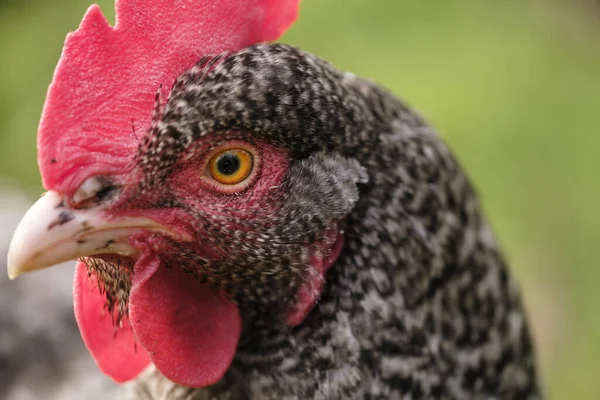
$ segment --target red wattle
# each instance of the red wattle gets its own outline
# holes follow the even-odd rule
[[[106,307],[106,296],[100,293],[95,275],[88,277],[88,271],[84,263],[78,262],[76,267],[73,292],[75,317],[85,344],[101,370],[119,384],[135,378],[143,370],[149,365],[150,361],[147,353],[140,345],[136,345],[135,338],[127,317],[123,317],[121,327],[115,327]]]
[[[156,367],[164,376],[176,383],[190,387],[204,387],[214,384],[222,378],[233,360],[240,336],[242,323],[238,308],[210,286],[200,283],[176,266],[169,270],[162,264],[157,256],[147,252],[135,263],[133,285],[130,297],[130,320],[140,344],[145,348]]]

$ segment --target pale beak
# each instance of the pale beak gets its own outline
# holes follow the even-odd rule
[[[114,254],[133,257],[138,252],[128,243],[131,236],[142,231],[167,232],[166,228],[152,220],[140,217],[122,217],[108,218],[105,213],[88,209],[75,210],[66,206],[63,197],[59,193],[51,191],[41,197],[27,212],[17,227],[9,247],[8,258],[8,275],[11,280],[24,273],[46,268],[70,260],[100,254]]]

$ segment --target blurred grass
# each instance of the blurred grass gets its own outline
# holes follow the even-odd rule
[[[595,18],[585,18],[593,9],[578,13],[574,0],[560,6],[553,1],[435,0],[304,0],[300,20],[282,40],[324,57],[341,68],[380,81],[425,114],[454,149],[475,182],[495,228],[506,249],[513,269],[521,281],[536,333],[548,393],[552,399],[600,399],[600,322],[598,286],[600,275],[596,253],[600,240],[600,191],[598,175],[600,171],[600,27],[591,26]],[[33,193],[41,192],[35,157],[35,132],[46,91],[67,30],[76,28],[90,0],[21,1],[0,0],[0,174]],[[98,2],[112,19],[112,0]]]

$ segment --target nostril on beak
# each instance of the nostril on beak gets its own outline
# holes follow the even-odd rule
[[[59,212],[59,214],[56,220],[53,221],[48,225],[47,229],[50,230],[57,226],[61,226],[67,223],[75,218],[75,217],[71,212],[64,210]]]

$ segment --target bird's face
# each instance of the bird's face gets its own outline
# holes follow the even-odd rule
[[[328,150],[331,136],[306,132],[302,112],[313,115],[309,106],[297,109],[297,98],[306,93],[282,85],[275,90],[276,78],[292,86],[304,76],[295,76],[299,64],[310,74],[308,58],[293,48],[258,46],[235,53],[204,59],[177,80],[164,105],[157,94],[153,126],[142,136],[124,169],[99,171],[94,169],[70,190],[50,191],[34,205],[17,230],[10,251],[10,274],[15,275],[79,257],[75,281],[75,311],[84,339],[102,369],[118,379],[128,379],[150,360],[171,380],[189,386],[206,386],[221,378],[231,362],[245,321],[249,327],[254,319],[296,325],[302,322],[323,290],[325,272],[334,263],[343,245],[342,223],[358,199],[357,184],[366,180],[366,173],[357,162]],[[117,357],[106,348],[115,348],[114,331],[121,332]],[[133,352],[132,335],[145,351]],[[321,93],[324,99],[336,93]]]
[[[172,164],[153,162],[150,170],[143,167],[147,149],[141,146],[133,163],[133,169],[125,174],[94,176],[86,179],[72,197],[50,193],[45,197],[60,198],[61,207],[55,209],[56,220],[43,227],[50,237],[40,240],[44,249],[27,248],[29,253],[36,253],[38,257],[50,257],[32,268],[74,258],[83,258],[88,268],[98,275],[101,284],[106,291],[108,304],[117,306],[120,313],[126,312],[128,294],[119,289],[120,279],[114,279],[114,270],[126,272],[118,276],[129,280],[127,272],[141,267],[136,264],[142,256],[154,255],[165,268],[180,268],[198,281],[209,284],[238,306],[245,316],[278,319],[297,325],[321,292],[323,273],[336,259],[343,241],[341,233],[343,214],[329,215],[317,201],[332,197],[329,193],[319,192],[319,185],[310,182],[328,178],[325,171],[311,170],[319,167],[317,160],[306,160],[294,167],[285,147],[258,139],[248,132],[207,134],[194,143]],[[63,251],[54,243],[62,243],[67,239],[73,245]],[[53,229],[72,227],[62,235],[54,235]],[[160,182],[147,183],[151,176],[160,176]],[[91,221],[95,221],[92,229],[80,229]],[[159,130],[153,130],[148,135],[160,135]],[[315,190],[313,197],[308,195],[309,190]],[[61,225],[59,219],[68,221]]]

